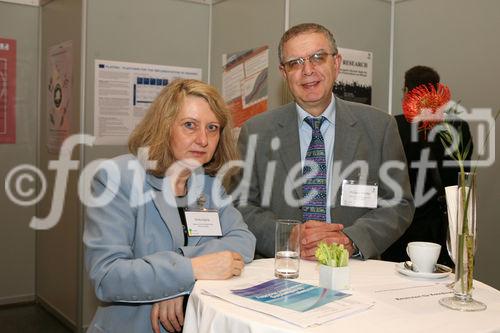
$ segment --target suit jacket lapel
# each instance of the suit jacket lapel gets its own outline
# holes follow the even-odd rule
[[[301,161],[300,154],[300,147],[298,127],[297,114],[295,107],[295,103],[291,103],[288,108],[284,110],[285,116],[280,119],[276,125],[276,130],[277,136],[280,140],[280,145],[279,154],[283,163],[284,163],[286,175],[289,175],[290,169]],[[301,185],[294,190],[298,198],[302,198],[303,194]]]
[[[342,161],[343,166],[347,165],[353,161],[357,145],[358,145],[361,134],[355,126],[357,121],[350,112],[349,107],[345,102],[337,98],[336,99],[336,108],[335,131],[334,154],[334,161]]]
[[[188,180],[188,203],[191,202],[188,209],[194,209],[207,208],[207,203],[211,202],[208,194],[204,192],[202,186],[205,182],[204,175],[200,174],[196,174],[191,176]],[[197,245],[201,241],[201,236],[192,236],[188,238],[188,245],[193,246]],[[205,195],[205,207],[198,207],[198,199],[201,195]]]
[[[167,186],[168,182],[168,178],[158,178],[152,175],[148,174],[146,176],[146,181],[156,190],[153,198],[153,202],[161,217],[170,232],[173,242],[173,247],[178,248],[184,246],[184,236],[182,228],[182,225],[176,205],[171,205],[175,202],[175,198],[169,187],[171,186]]]
[[[337,98],[336,99],[335,133],[334,150],[334,163],[341,163],[341,167],[339,171],[332,174],[334,183],[334,188],[337,188],[335,202],[334,206],[338,206],[340,201],[341,180],[339,176],[343,169],[344,169],[354,161],[355,155],[360,138],[362,134],[355,125],[357,121],[355,117],[350,113],[349,106],[343,101]]]

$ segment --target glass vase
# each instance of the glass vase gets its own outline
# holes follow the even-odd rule
[[[486,309],[486,304],[473,299],[472,295],[473,289],[474,258],[476,235],[476,200],[477,196],[476,187],[476,173],[472,173],[460,172],[458,176],[457,197],[457,201],[456,240],[455,252],[453,257],[455,261],[455,278],[453,286],[454,295],[440,300],[440,304],[451,309],[462,311],[480,311]]]

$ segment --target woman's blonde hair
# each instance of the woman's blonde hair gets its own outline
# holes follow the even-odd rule
[[[200,97],[206,100],[221,126],[220,138],[212,159],[204,165],[205,173],[214,176],[221,167],[228,161],[238,159],[238,155],[232,132],[232,121],[231,114],[221,96],[215,88],[201,81],[188,79],[177,79],[164,88],[155,99],[144,117],[131,134],[128,141],[129,152],[137,156],[139,148],[149,148],[148,159],[156,162],[156,168],[147,171],[159,177],[163,177],[168,169],[175,161],[171,146],[171,140],[176,140],[171,135],[172,126],[184,103],[187,96],[193,96]]]

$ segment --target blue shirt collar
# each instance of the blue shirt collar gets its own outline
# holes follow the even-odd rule
[[[326,117],[326,121],[330,124],[334,124],[336,110],[335,99],[332,92],[332,98],[330,103],[320,116]],[[302,108],[296,103],[295,104],[298,116],[298,124],[299,128],[302,126],[306,117],[311,117],[311,114],[310,114]]]

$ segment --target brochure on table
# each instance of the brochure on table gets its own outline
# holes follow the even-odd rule
[[[369,308],[374,304],[350,294],[289,280],[274,279],[266,281],[255,281],[243,284],[207,287],[202,290],[206,294],[215,296],[237,305],[272,316],[304,328],[334,320]]]

